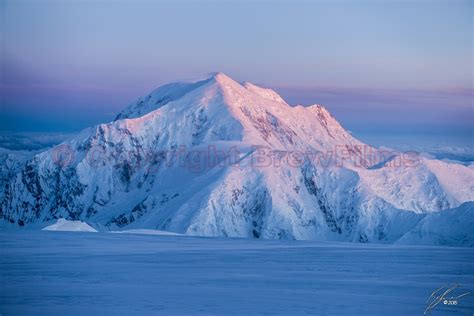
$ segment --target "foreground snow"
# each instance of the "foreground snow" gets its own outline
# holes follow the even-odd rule
[[[180,234],[172,232],[158,230],[146,229],[132,229],[130,230],[114,231],[110,231],[110,233],[116,233],[131,234],[135,234],[154,235],[173,236],[182,236],[182,234]]]
[[[56,223],[48,226],[42,229],[42,230],[49,231],[63,231],[84,232],[98,232],[95,229],[86,223],[81,221],[69,221],[65,219],[59,218]]]
[[[321,243],[305,241],[274,241],[99,233],[95,234],[51,232],[0,233],[0,314],[5,315],[60,315],[135,314],[188,315],[192,314],[219,315],[279,315],[422,315],[430,292],[448,283],[462,283],[462,291],[474,291],[474,250],[469,248],[396,246],[342,243]],[[474,308],[473,294],[459,301],[459,306],[438,305],[430,315],[471,315]]]

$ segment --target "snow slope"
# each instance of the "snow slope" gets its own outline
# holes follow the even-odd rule
[[[474,241],[473,237],[474,227],[474,202],[467,202],[457,208],[431,214],[425,217],[411,230],[403,235],[397,242],[397,244],[412,244],[435,245],[467,246],[474,247]]]
[[[417,226],[427,214],[457,207],[465,202],[474,200],[474,168],[396,152],[374,159],[365,151],[377,151],[354,138],[322,105],[290,107],[276,92],[248,83],[241,84],[221,73],[216,73],[208,78],[194,82],[180,82],[163,86],[126,107],[113,122],[86,129],[75,137],[52,149],[34,156],[6,183],[0,211],[4,224],[27,226],[60,218],[85,221],[102,230],[154,229],[193,235],[261,238],[330,240],[341,241],[393,243]],[[453,231],[443,230],[443,234],[456,234],[454,226]],[[473,232],[465,232],[471,240]]]

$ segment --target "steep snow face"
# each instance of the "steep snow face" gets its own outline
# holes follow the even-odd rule
[[[160,87],[144,97],[141,97],[127,106],[124,110],[117,115],[116,120],[139,117],[159,108],[182,97],[189,92],[211,81],[211,79],[208,79],[195,82],[178,82],[165,85]]]
[[[8,183],[21,169],[27,160],[34,156],[37,152],[32,151],[20,150],[11,150],[0,147],[0,202],[3,198],[3,195]]]
[[[87,221],[96,227],[113,230],[150,229],[197,235],[292,239],[343,240],[359,242],[393,242],[414,228],[429,213],[459,206],[463,202],[474,200],[474,168],[394,152],[372,160],[375,149],[362,143],[350,135],[323,105],[290,107],[276,92],[247,83],[240,84],[220,72],[200,81],[165,85],[133,103],[120,113],[115,121],[85,130],[70,140],[29,160],[6,182],[0,213],[4,221],[20,226],[62,218]]]

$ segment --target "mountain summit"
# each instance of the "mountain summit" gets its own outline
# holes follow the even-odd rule
[[[474,169],[458,164],[448,163],[412,154],[393,152],[383,153],[357,140],[322,106],[290,106],[274,91],[247,82],[242,84],[221,73],[216,73],[202,80],[167,84],[136,100],[119,113],[114,121],[87,129],[56,147],[35,156],[24,164],[2,191],[0,216],[4,225],[41,227],[60,218],[85,221],[99,230],[149,228],[203,236],[335,240],[391,243],[400,240],[423,240],[423,226],[432,228],[446,219],[435,213],[462,216],[467,228],[472,222],[473,203],[466,203],[458,213],[455,209],[463,203],[474,200]],[[472,232],[452,232],[444,228],[441,235],[429,239],[434,244],[471,245],[474,239]]]

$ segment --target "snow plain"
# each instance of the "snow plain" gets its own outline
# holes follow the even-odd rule
[[[43,231],[0,232],[0,312],[2,316],[15,315],[219,315],[422,315],[431,292],[445,284],[462,283],[462,291],[474,292],[474,248],[385,245],[305,241],[263,240],[154,235]],[[461,299],[458,306],[439,305],[428,315],[472,315],[474,308],[474,293]]]

